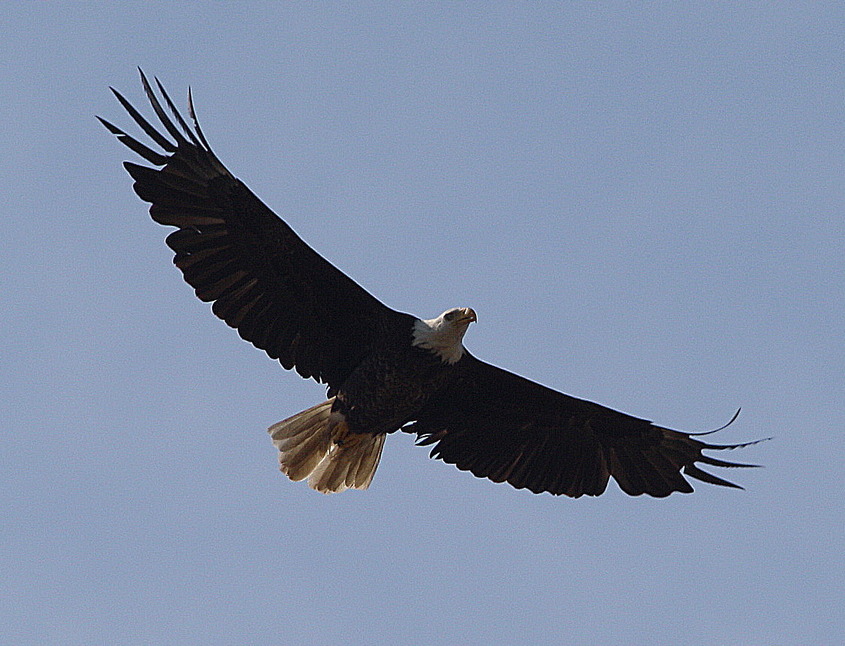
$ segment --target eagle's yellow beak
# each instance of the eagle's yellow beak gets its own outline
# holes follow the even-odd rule
[[[460,321],[468,324],[477,321],[477,316],[474,310],[470,308],[462,308],[461,313]]]

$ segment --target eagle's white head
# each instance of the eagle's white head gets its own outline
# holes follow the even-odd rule
[[[462,343],[462,339],[470,323],[477,320],[476,313],[470,308],[454,308],[446,311],[434,319],[423,320],[419,319],[415,322],[412,345],[430,350],[439,356],[444,363],[453,364],[460,360],[465,351]]]

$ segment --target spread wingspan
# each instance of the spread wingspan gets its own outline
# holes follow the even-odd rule
[[[224,167],[212,151],[196,119],[189,91],[189,126],[156,79],[159,97],[141,72],[143,86],[162,129],[155,127],[118,92],[114,95],[152,144],[148,145],[101,118],[107,129],[151,166],[125,162],[139,196],[151,204],[150,213],[155,222],[177,228],[166,240],[175,254],[174,262],[202,301],[212,302],[215,314],[285,367],[329,385],[329,400],[271,427],[283,470],[294,479],[308,476],[319,491],[338,491],[348,487],[367,488],[375,470],[386,434],[410,419],[404,430],[418,434],[420,444],[433,445],[432,455],[478,476],[530,490],[574,497],[602,494],[612,476],[626,494],[662,497],[674,492],[692,492],[688,477],[727,487],[738,486],[699,468],[699,463],[716,467],[749,467],[705,455],[703,451],[729,449],[754,444],[716,445],[597,404],[571,397],[474,358],[460,344],[469,320],[455,333],[445,334],[449,353],[417,341],[411,331],[435,321],[448,332],[452,312],[473,312],[468,308],[451,310],[428,322],[391,310],[319,255]],[[369,407],[405,411],[374,423],[354,429],[344,415]],[[441,353],[442,365],[432,363],[428,351]],[[389,361],[411,361],[406,366]]]

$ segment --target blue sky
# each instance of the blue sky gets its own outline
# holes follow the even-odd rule
[[[831,644],[845,641],[845,519],[842,440],[845,427],[845,226],[844,11],[841,4],[394,4],[19,3],[6,6],[0,32],[4,252],[0,258],[3,450],[0,507],[0,642],[20,644],[436,643],[441,644]],[[181,105],[190,83],[205,132],[221,159],[316,249],[389,305],[429,317],[455,305],[474,307],[480,317],[465,340],[473,354],[561,390],[690,432],[721,426],[742,405],[741,417],[719,436],[725,443],[776,437],[733,456],[766,468],[730,473],[746,492],[698,484],[695,494],[660,500],[627,497],[613,484],[601,498],[573,500],[512,490],[431,460],[407,435],[391,436],[371,490],[324,497],[280,474],[265,427],[323,399],[322,387],[286,372],[214,317],[182,280],[163,241],[167,230],[151,222],[120,163],[133,156],[104,131],[93,115],[130,125],[107,88],[112,85],[145,110],[135,66],[160,77]]]

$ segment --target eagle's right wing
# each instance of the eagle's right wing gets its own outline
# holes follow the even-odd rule
[[[413,318],[387,307],[318,254],[223,166],[210,148],[198,124],[189,94],[189,111],[195,127],[190,129],[157,79],[158,88],[176,123],[167,115],[142,71],[142,83],[156,115],[173,141],[150,124],[119,92],[111,90],[133,119],[164,153],[157,152],[108,122],[100,120],[120,141],[158,169],[126,162],[125,167],[135,181],[134,189],[143,200],[151,203],[150,214],[157,223],[178,227],[165,241],[176,252],[174,262],[202,301],[213,302],[213,312],[242,336],[288,368],[337,388],[370,348],[377,336],[410,324]]]
[[[714,445],[697,440],[689,434],[660,427],[642,419],[564,394],[482,361],[467,353],[457,367],[461,374],[443,392],[433,398],[413,423],[402,430],[417,434],[421,445],[434,444],[430,455],[479,476],[528,490],[577,497],[603,493],[611,476],[628,495],[666,496],[673,492],[693,492],[685,476],[713,484],[732,487],[736,485],[704,471],[697,466],[698,462],[719,467],[747,467],[751,465],[728,462],[702,454],[703,450],[733,449],[752,444]]]

